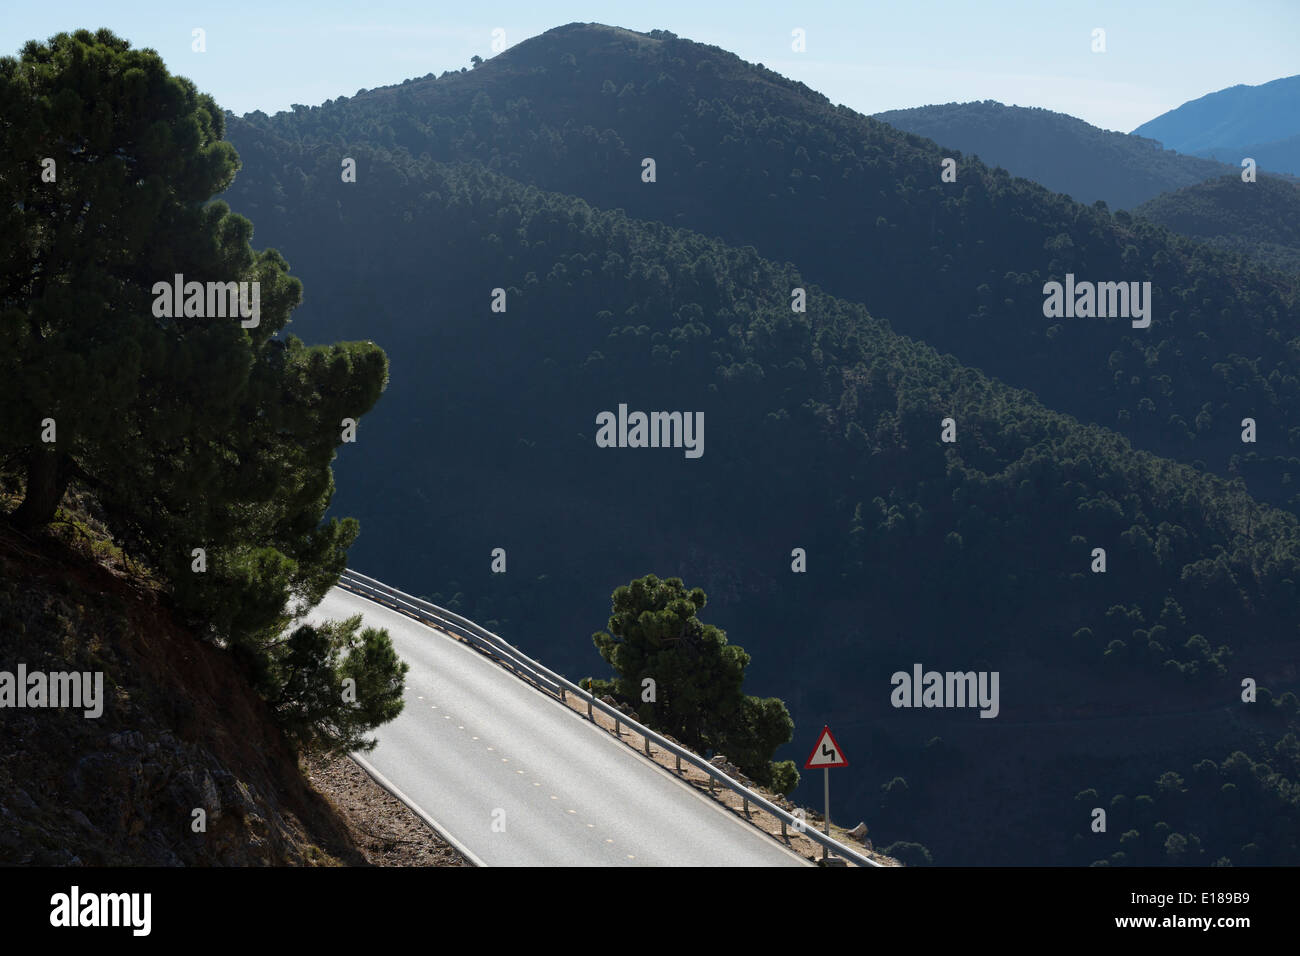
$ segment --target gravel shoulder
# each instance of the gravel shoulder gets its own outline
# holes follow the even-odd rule
[[[303,759],[303,772],[312,785],[335,809],[346,825],[356,846],[370,866],[402,866],[467,867],[471,865],[403,803],[374,781],[350,757],[312,757]]]

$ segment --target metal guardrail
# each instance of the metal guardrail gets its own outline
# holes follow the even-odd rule
[[[339,583],[367,595],[380,597],[424,620],[437,623],[439,627],[500,658],[514,670],[523,674],[554,694],[562,696],[563,688],[560,683],[550,677],[544,669],[525,658],[507,642],[471,621],[423,600],[392,588],[372,578],[345,569]]]
[[[732,778],[699,756],[635,721],[616,708],[597,698],[594,694],[528,657],[504,639],[466,618],[389,586],[377,580],[348,569],[343,572],[339,584],[365,596],[380,598],[463,639],[498,659],[517,673],[564,700],[568,691],[586,702],[588,715],[594,721],[593,708],[615,719],[617,729],[624,724],[644,738],[648,752],[651,742],[676,756],[678,768],[683,760],[706,773],[711,779],[742,797],[746,810],[751,802],[781,821],[784,833],[787,825],[836,855],[862,866],[882,867],[882,864],[815,829],[805,820],[796,817]]]

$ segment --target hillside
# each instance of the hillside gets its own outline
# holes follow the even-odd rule
[[[1252,494],[1297,508],[1291,475],[1300,469],[1300,325],[1297,280],[1117,213],[1114,217],[962,157],[957,183],[939,181],[945,151],[926,140],[839,107],[805,87],[720,50],[662,33],[642,35],[597,25],[570,24],[519,44],[472,71],[427,78],[288,114],[230,119],[230,136],[246,167],[228,195],[240,210],[263,210],[259,236],[279,247],[302,242],[279,218],[283,147],[314,144],[335,166],[364,147],[405,150],[440,161],[474,159],[527,184],[581,197],[593,205],[714,235],[778,262],[796,262],[809,281],[888,318],[899,331],[951,352],[964,363],[1034,392],[1050,407],[1118,430],[1142,448],[1229,475],[1243,416],[1265,422],[1254,448],[1261,464],[1247,476]],[[1069,274],[1093,281],[1151,281],[1154,310],[1151,328],[1133,329],[1128,318],[1045,320],[1043,284]],[[644,157],[657,158],[657,182],[641,182]],[[363,235],[386,228],[373,219]]]
[[[1259,143],[1221,147],[1211,147],[1200,151],[1200,155],[1223,162],[1240,164],[1243,157],[1255,158],[1258,168],[1278,173],[1300,175],[1300,133],[1282,139],[1266,143]]]
[[[1026,178],[1088,205],[1101,199],[1114,209],[1129,209],[1158,195],[1232,172],[1225,164],[1174,152],[1147,138],[1099,129],[1077,118],[1041,108],[1009,106],[990,101],[936,105],[874,114],[873,118],[1007,170],[1014,176]]]
[[[647,571],[680,576],[709,594],[708,617],[752,653],[753,692],[785,698],[802,734],[831,712],[861,758],[843,774],[851,815],[869,820],[877,844],[918,839],[943,863],[1091,862],[1097,853],[1071,843],[1088,825],[1070,803],[1086,787],[1142,791],[1159,770],[1242,752],[1263,763],[1294,718],[1294,694],[1253,712],[1232,707],[1243,672],[1280,694],[1296,685],[1294,607],[1300,525],[1218,478],[1135,450],[1118,434],[1081,424],[893,329],[860,305],[824,293],[799,270],[721,241],[537,189],[485,170],[357,147],[358,183],[340,183],[338,149],[257,138],[229,199],[260,222],[276,222],[276,242],[311,290],[296,331],[309,337],[370,336],[393,358],[390,390],[358,438],[366,456],[340,461],[338,503],[369,529],[354,549],[357,568],[468,614],[575,678],[599,667],[587,635],[604,623],[612,588]],[[1000,671],[1006,692],[999,719],[900,711],[889,706],[889,674],[914,662]],[[597,448],[594,416],[618,407],[702,411],[707,423],[705,453]],[[1269,859],[1295,856],[1285,830],[1295,811],[1279,782],[1250,798],[1255,819],[1279,820]],[[1240,853],[1235,830],[1160,809],[1219,856]],[[1089,573],[1092,547],[1108,548],[1111,572]],[[809,573],[790,573],[791,548],[807,548]],[[491,550],[507,549],[508,574],[491,573]],[[940,443],[941,421],[954,417],[959,441]],[[793,288],[807,289],[807,313],[791,311]],[[492,312],[493,288],[505,290],[506,311]],[[975,796],[955,810],[952,788]],[[1191,729],[1170,740],[1171,722]]]
[[[0,289],[0,608],[4,621],[0,700],[4,723],[5,855],[13,861],[112,864],[297,864],[366,861],[364,839],[355,844],[336,807],[308,786],[296,759],[303,753],[342,755],[375,746],[366,734],[401,713],[405,668],[382,629],[363,627],[360,618],[293,625],[335,585],[359,529],[353,520],[325,519],[333,489],[332,463],[352,426],[380,399],[387,376],[387,358],[367,342],[311,347],[281,333],[302,292],[275,250],[251,248],[252,224],[210,199],[232,182],[239,165],[215,101],[184,77],[171,76],[158,53],[102,29],[58,33],[0,58],[0,260],[7,280]],[[80,672],[100,690],[90,713],[63,700]],[[19,172],[31,143],[39,143],[50,175],[41,181]],[[174,299],[155,288],[161,274],[175,278]]]
[[[96,520],[71,502],[54,537],[28,537],[0,522],[0,658],[9,672],[22,662],[30,672],[103,672],[103,715],[92,719],[72,709],[0,709],[4,746],[0,764],[0,863],[47,865],[335,865],[365,863],[339,814],[302,778],[296,756],[270,719],[268,706],[250,688],[227,654],[179,626],[138,567],[125,565]],[[206,811],[206,834],[192,831],[195,808]]]
[[[1265,145],[1291,139],[1293,150],[1300,131],[1300,74],[1253,86],[1240,84],[1194,99],[1139,126],[1133,133],[1160,141],[1166,147],[1183,153],[1231,155],[1237,153],[1235,162]],[[1268,171],[1300,174],[1300,165],[1269,165],[1257,156],[1262,168]],[[1293,151],[1284,154],[1279,151],[1279,158],[1300,159]]]
[[[1182,189],[1153,199],[1134,209],[1133,213],[1175,231],[1251,257],[1280,270],[1300,272],[1300,184],[1263,175],[1254,183],[1243,183],[1239,175],[1232,175]]]

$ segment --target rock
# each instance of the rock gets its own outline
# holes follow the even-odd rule
[[[73,810],[69,813],[69,817],[79,826],[88,831],[95,831],[95,826],[80,810]]]
[[[865,822],[861,822],[856,826],[848,831],[848,835],[859,841],[865,841],[868,830]]]
[[[220,812],[222,805],[220,796],[209,772],[205,769],[203,775],[200,791],[204,809],[210,814],[215,814]]]
[[[107,742],[112,749],[121,750],[145,750],[145,741],[142,733],[138,731],[124,731],[109,735]]]
[[[238,819],[244,819],[258,810],[257,802],[253,798],[248,786],[228,771],[220,770],[213,774],[220,797],[220,805],[225,809],[232,811]]]
[[[748,786],[751,781],[745,777],[739,768],[728,760],[727,756],[719,754],[710,759],[709,763],[728,776]]]

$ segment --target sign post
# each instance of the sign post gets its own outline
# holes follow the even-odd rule
[[[824,768],[824,794],[825,798],[824,833],[830,837],[829,768],[848,766],[848,762],[828,726],[824,726],[823,730],[808,759],[805,764],[805,769]],[[823,860],[828,858],[828,849],[823,847]]]

